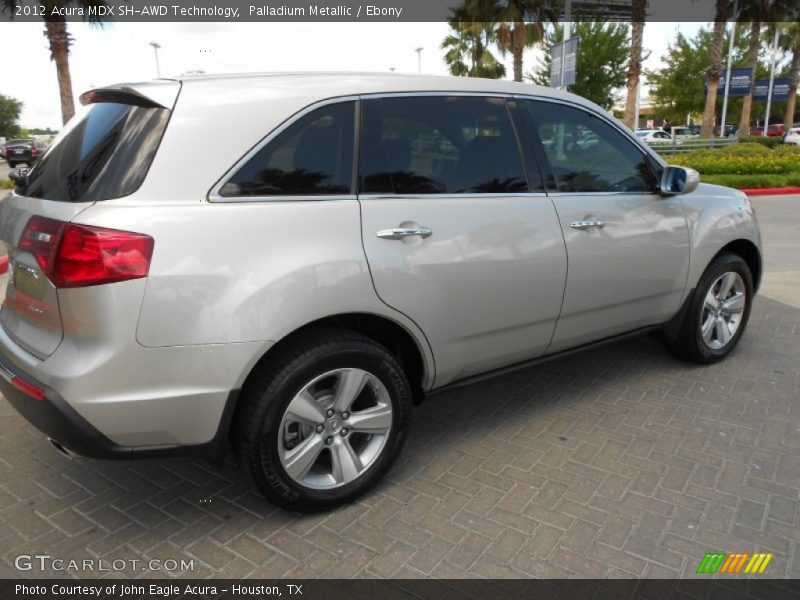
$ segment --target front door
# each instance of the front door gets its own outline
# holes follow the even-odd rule
[[[568,256],[568,275],[562,310],[549,351],[553,352],[669,320],[679,309],[687,278],[689,263],[689,233],[681,198],[662,196],[656,192],[656,181],[643,150],[608,121],[582,109],[555,102],[526,100],[522,102],[533,142],[540,144],[545,173],[549,173],[549,190],[563,230]]]

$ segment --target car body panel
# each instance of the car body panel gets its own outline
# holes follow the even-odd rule
[[[543,194],[522,194],[505,196],[498,194],[451,196],[445,194],[425,197],[366,197],[362,199],[363,242],[378,295],[387,304],[409,316],[419,325],[435,350],[438,386],[476,373],[541,355],[549,345],[562,301],[567,263],[562,234],[551,201]],[[431,237],[400,240],[379,239],[376,232],[411,222],[433,230]]]
[[[668,321],[679,309],[689,268],[689,233],[680,197],[664,197],[657,193],[551,193],[560,218],[569,258],[569,272],[562,310],[549,352],[555,352],[634,329]],[[584,230],[571,229],[570,223],[587,219],[601,219],[606,223],[603,227]]]
[[[753,244],[763,259],[761,236],[756,217],[749,200],[743,192],[722,186],[700,183],[696,191],[680,197],[685,210],[689,227],[691,250],[691,260],[684,298],[693,290],[708,265],[716,254],[732,241],[745,240]]]

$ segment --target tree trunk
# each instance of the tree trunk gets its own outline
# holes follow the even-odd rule
[[[514,29],[512,35],[512,49],[513,61],[514,81],[518,82],[522,82],[523,78],[523,55],[526,35],[524,22],[518,20],[514,25]]]
[[[75,111],[71,79],[68,60],[69,48],[71,41],[70,35],[67,30],[66,22],[62,20],[47,20],[45,24],[45,35],[48,39],[51,53],[51,59],[55,61],[60,94],[61,110],[63,123],[65,124],[74,116]]]
[[[756,21],[751,24],[750,41],[748,51],[748,66],[752,68],[752,74],[750,91],[748,95],[744,97],[743,102],[741,119],[738,134],[739,138],[749,135],[751,118],[751,112],[755,82],[758,54],[760,43],[760,39],[761,21]]]
[[[632,12],[631,52],[627,84],[627,95],[623,122],[626,126],[635,131],[638,127],[638,123],[635,123],[636,117],[636,106],[638,98],[638,91],[641,67],[642,42],[645,16],[646,0],[634,0]]]
[[[713,136],[713,130],[715,122],[715,115],[717,95],[719,84],[722,61],[725,28],[726,24],[725,19],[724,0],[717,0],[717,12],[714,26],[714,30],[711,54],[711,67],[705,106],[701,128],[700,136],[705,138]]]
[[[790,74],[791,78],[790,82],[789,95],[785,109],[784,118],[784,130],[787,131],[792,127],[794,120],[794,115],[796,107],[796,103],[798,83],[800,76],[800,41],[794,46],[793,50]]]

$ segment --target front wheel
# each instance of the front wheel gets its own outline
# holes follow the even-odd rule
[[[410,385],[400,365],[386,349],[368,338],[346,331],[320,330],[308,334],[283,348],[273,364],[245,394],[235,425],[233,441],[242,464],[260,490],[268,499],[289,510],[310,512],[329,509],[352,500],[369,490],[388,471],[401,449],[405,439],[411,411]]]
[[[724,253],[715,258],[707,268],[694,291],[679,333],[670,346],[674,354],[686,360],[703,364],[711,363],[721,359],[731,352],[741,338],[749,317],[753,295],[753,280],[749,265],[738,255]]]

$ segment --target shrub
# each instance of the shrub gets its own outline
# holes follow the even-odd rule
[[[774,148],[782,144],[782,137],[750,136],[745,136],[738,139],[739,143],[755,143],[763,145],[769,148]]]
[[[746,156],[755,155],[768,155],[771,151],[767,146],[755,143],[734,143],[719,150],[719,152],[729,155],[735,155],[739,156],[748,155]]]
[[[777,188],[795,186],[800,186],[800,173],[791,173],[786,175],[732,175],[728,174],[701,176],[701,182],[706,183],[717,184],[740,189],[749,188]]]
[[[696,169],[702,175],[774,175],[794,173],[800,173],[800,153],[782,151],[778,152],[770,151],[760,153],[747,150],[743,153],[708,150],[697,151],[671,157],[671,163]]]

